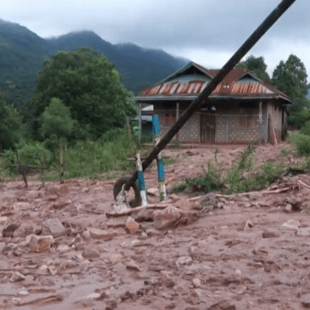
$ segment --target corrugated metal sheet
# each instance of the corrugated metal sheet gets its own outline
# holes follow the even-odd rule
[[[255,95],[256,97],[262,95],[272,95],[281,96],[289,101],[290,101],[289,97],[270,84],[260,80],[251,72],[241,68],[234,68],[224,79],[221,84],[219,84],[213,92],[212,95],[223,96],[248,96]],[[170,97],[177,96],[199,95],[207,85],[206,78],[213,78],[220,70],[209,70],[195,63],[191,63],[184,68],[186,69],[191,65],[198,69],[206,75],[205,77],[199,77],[192,75],[188,75],[180,76],[172,75],[159,84],[150,87],[140,92],[140,97],[151,96],[166,96]],[[242,82],[243,78],[249,76],[249,78],[245,78]]]
[[[147,96],[150,95],[169,95],[182,94],[186,95],[191,94],[198,94],[202,92],[206,85],[206,81],[191,81],[185,84],[177,83],[166,83],[154,86],[147,89],[141,92],[141,95]],[[234,83],[226,84],[223,83],[218,85],[212,94],[221,95],[249,95],[253,94],[257,95],[260,94],[272,94],[273,92],[263,85],[258,82],[249,82],[245,83],[241,82],[232,82]]]

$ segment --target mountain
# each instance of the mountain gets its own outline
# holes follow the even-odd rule
[[[82,46],[89,47],[104,55],[115,64],[121,75],[123,82],[128,90],[134,91],[135,93],[148,86],[161,80],[186,64],[188,60],[174,57],[160,50],[142,48],[131,43],[119,44],[114,45],[104,40],[95,33],[91,31],[86,31],[74,32],[54,38],[44,39],[40,37],[25,27],[18,24],[0,20],[0,90],[4,91],[8,103],[12,103],[21,108],[28,109],[27,104],[35,89],[37,74],[42,68],[44,60],[50,57],[57,51],[72,50]]]
[[[55,48],[54,52],[61,50],[73,50],[81,46],[87,46],[97,51],[106,56],[109,60],[113,62],[123,78],[123,82],[128,89],[137,92],[146,87],[159,81],[168,75],[185,65],[188,61],[184,59],[174,57],[161,50],[151,49],[145,49],[131,43],[127,43],[114,45],[102,39],[95,33],[91,31],[83,31],[79,32],[74,32],[61,36],[57,38],[53,38],[48,40]]]

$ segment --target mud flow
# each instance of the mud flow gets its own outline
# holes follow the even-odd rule
[[[310,231],[309,216],[310,176],[286,177],[274,187],[264,191],[228,196],[212,193],[200,196],[181,194],[171,194],[172,187],[186,178],[201,174],[209,161],[214,159],[215,147],[193,147],[188,149],[166,150],[165,154],[174,159],[174,163],[166,167],[166,181],[169,192],[166,207],[150,208],[122,217],[107,217],[106,213],[113,212],[113,187],[115,180],[106,182],[79,180],[66,180],[64,184],[49,181],[45,185],[29,180],[29,188],[25,189],[22,180],[0,184],[0,227],[2,234],[0,240],[0,309],[112,309],[159,309],[203,310],[266,309],[310,309],[309,273],[310,257]],[[287,157],[279,158],[280,149],[290,146],[283,144],[276,146],[260,146],[256,152],[256,165],[281,160],[288,164],[294,159]],[[231,166],[242,146],[218,147],[216,160],[225,169]],[[155,165],[145,175],[150,205],[159,205]]]

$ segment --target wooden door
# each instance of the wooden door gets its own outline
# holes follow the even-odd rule
[[[207,114],[201,114],[201,127],[200,125],[201,130],[200,134],[201,138],[202,139],[200,139],[202,143],[214,143],[215,141],[215,115]]]

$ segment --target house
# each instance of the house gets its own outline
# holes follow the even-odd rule
[[[287,130],[287,105],[292,104],[291,98],[270,84],[259,79],[252,72],[239,68],[234,68],[217,87],[201,107],[183,126],[174,139],[180,142],[211,143],[247,143],[253,140],[266,143],[274,143],[285,138]],[[188,65],[169,76],[162,81],[141,91],[133,100],[143,105],[150,104],[154,106],[154,113],[159,115],[162,136],[172,127],[178,118],[186,109],[194,99],[196,99],[213,77],[217,74],[219,70],[209,70],[191,61]]]

